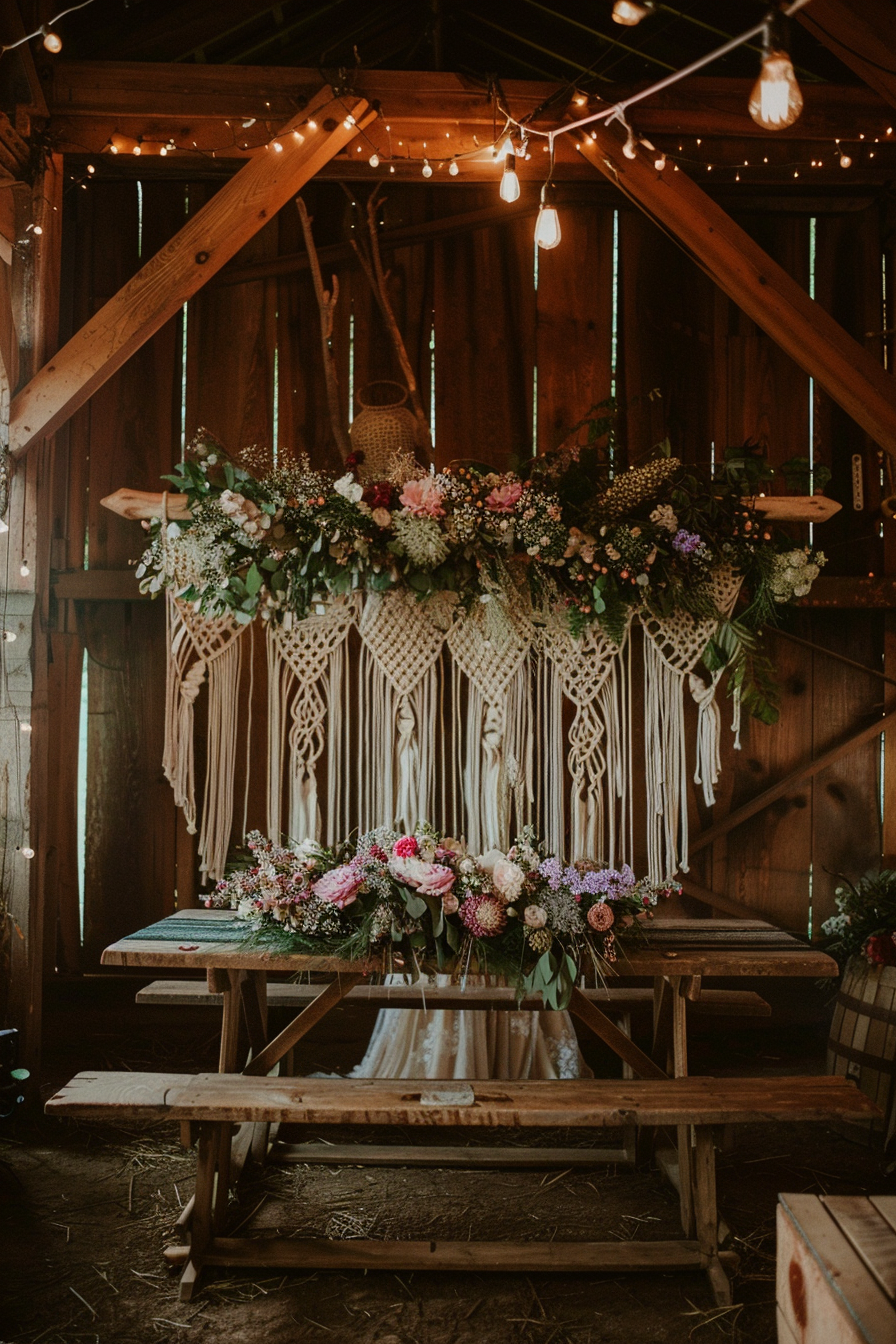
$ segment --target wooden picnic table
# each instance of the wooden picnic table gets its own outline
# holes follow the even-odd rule
[[[223,1004],[219,1072],[239,1073],[238,1046],[241,1008],[247,1025],[252,1057],[241,1072],[262,1077],[290,1053],[299,1040],[354,989],[354,1000],[381,966],[375,958],[365,965],[335,957],[283,952],[249,944],[246,925],[228,910],[184,910],[116,942],[104,951],[101,963],[138,969],[205,969],[209,991],[221,995]],[[618,943],[619,957],[607,984],[645,977],[653,980],[653,1043],[648,1055],[613,1020],[610,998],[602,1005],[601,992],[574,989],[569,1009],[619,1056],[630,1075],[656,1079],[687,1076],[687,1006],[700,1001],[704,978],[802,977],[817,978],[837,976],[835,960],[792,935],[760,920],[671,919],[649,922],[638,934]],[[267,974],[272,973],[325,973],[332,977],[275,1038],[270,1039],[267,1024]],[[674,1151],[665,1153],[661,1164],[680,1191],[682,1223],[687,1233],[694,1225],[690,1126],[680,1126]],[[494,993],[479,985],[455,993],[455,1005],[470,1009],[501,1007]],[[378,986],[375,992],[381,1007],[421,1007],[422,996],[394,994]],[[263,1153],[265,1140],[255,1139],[254,1151]],[[513,1006],[512,995],[504,1006]]]

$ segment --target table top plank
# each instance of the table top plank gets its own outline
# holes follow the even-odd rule
[[[798,938],[759,920],[669,920],[656,920],[643,929],[643,941],[632,938],[617,944],[620,954],[614,970],[621,976],[704,976],[727,977],[766,976],[833,977],[839,972],[833,959]],[[356,972],[366,970],[363,964],[334,956],[297,953],[250,945],[245,927],[228,910],[183,910],[112,944],[103,952],[102,964],[139,968],[162,967],[190,969],[217,967],[243,970]],[[366,969],[371,972],[382,969],[379,958],[372,957]]]

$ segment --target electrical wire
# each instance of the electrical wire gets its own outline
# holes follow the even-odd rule
[[[93,3],[93,0],[82,0],[82,2],[65,9],[41,27],[10,44],[0,45],[0,57],[6,52],[14,49],[30,41],[35,38],[43,36],[45,29],[52,29],[54,25],[67,15],[88,6]]]

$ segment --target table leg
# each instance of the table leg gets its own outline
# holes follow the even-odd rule
[[[678,1124],[677,1137],[680,1206],[682,1226],[686,1236],[694,1236],[694,1209],[691,1128],[690,1124]],[[674,1077],[686,1077],[688,1072],[686,1006],[685,987],[680,977],[672,977],[670,981],[672,1017],[672,1053],[673,1073]]]
[[[245,973],[239,970],[224,970],[210,967],[207,974],[209,992],[223,994],[222,1024],[218,1072],[223,1073],[237,1072],[240,1011],[240,985]]]
[[[727,1276],[719,1258],[715,1155],[712,1127],[699,1124],[696,1128],[696,1144],[694,1155],[696,1235],[700,1250],[706,1261],[706,1270],[716,1305],[721,1306],[731,1305],[731,1287]]]
[[[243,1072],[248,1075],[263,1076],[290,1051],[299,1040],[338,1003],[357,984],[365,979],[364,973],[344,973],[340,972],[296,1018],[247,1065]]]
[[[190,1255],[180,1281],[180,1298],[184,1301],[191,1300],[202,1266],[202,1258],[210,1243],[213,1235],[213,1211],[215,1175],[219,1152],[218,1126],[203,1122],[201,1126],[198,1148],[197,1173],[191,1227]]]

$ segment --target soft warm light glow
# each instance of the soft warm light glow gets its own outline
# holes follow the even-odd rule
[[[278,153],[283,153],[283,146],[279,140],[273,140],[272,144],[274,151]]]
[[[656,171],[663,171],[666,165],[666,159],[664,154],[660,153],[655,160],[654,164]]]
[[[369,159],[369,165],[374,168],[378,167],[380,160],[378,155],[374,152]]]
[[[40,32],[43,34],[43,46],[49,52],[53,54],[58,54],[62,49],[62,39],[57,33],[49,29],[47,25],[42,25]]]
[[[651,12],[652,4],[639,3],[635,0],[616,0],[612,13],[612,19],[618,24],[625,26],[636,26]]]
[[[19,724],[20,728],[20,732],[28,734],[32,732],[32,724],[29,722],[23,722]]]
[[[845,169],[850,167],[852,164],[852,158],[847,154],[843,153],[840,157],[839,162],[840,166]]]
[[[307,123],[308,128],[313,131],[317,130],[317,122],[313,119],[309,119]]]
[[[20,567],[20,575],[23,577],[27,577],[31,574],[30,568],[27,563],[23,561]]]
[[[520,195],[520,182],[514,167],[516,162],[514,154],[506,154],[504,168],[500,188],[500,198],[507,203],[512,203],[518,200]]]
[[[636,159],[637,149],[637,142],[631,129],[623,146],[623,154],[628,158],[632,160]]]
[[[768,52],[763,58],[761,74],[754,87],[748,105],[750,115],[754,121],[765,129],[774,131],[788,127],[798,119],[803,107],[803,100],[790,58],[784,50],[776,49]]]
[[[431,166],[428,161],[429,160],[424,160],[424,164],[422,170],[422,175],[426,178],[431,178],[433,170]]]
[[[561,240],[561,230],[558,212],[552,204],[541,203],[538,213],[535,232],[535,242],[540,248],[548,250],[557,246]]]
[[[11,643],[16,641],[16,633],[10,630],[6,630],[2,632],[4,641]],[[4,529],[8,531],[8,528]]]
[[[459,167],[456,161],[452,160],[453,161],[449,164],[448,171],[451,176],[457,176],[459,172]]]
[[[509,155],[514,155],[514,146],[510,136],[507,135],[501,145],[495,148],[494,153],[494,158],[505,158]]]
[[[35,850],[29,846],[23,846],[20,852],[24,858],[30,860],[35,857]]]
[[[132,153],[136,156],[140,156],[142,153],[142,147],[140,143],[136,143],[132,149]]]

